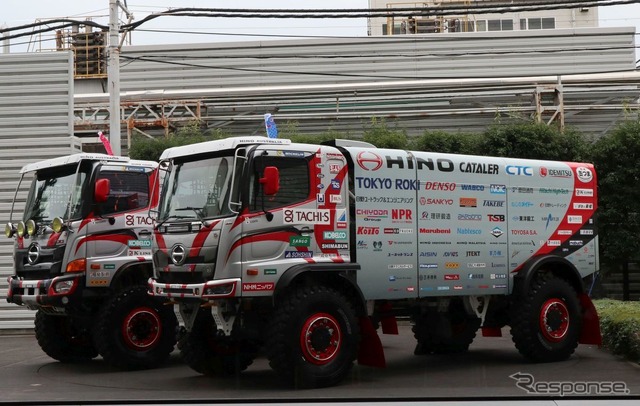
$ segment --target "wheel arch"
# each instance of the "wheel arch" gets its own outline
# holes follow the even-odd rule
[[[274,295],[274,301],[277,302],[290,287],[308,284],[324,284],[332,287],[344,293],[352,301],[358,316],[366,315],[366,308],[364,296],[357,284],[356,279],[356,273],[361,267],[356,264],[300,264],[287,269],[279,279],[276,285]]]
[[[114,292],[119,292],[128,287],[135,286],[147,286],[148,280],[153,274],[153,266],[151,261],[143,261],[141,262],[135,262],[126,264],[120,268],[112,279],[110,287]]]
[[[546,272],[551,272],[553,275],[566,281],[574,288],[579,295],[584,293],[584,287],[580,273],[574,265],[564,257],[553,255],[547,255],[532,258],[523,265],[522,269],[518,272],[514,278],[514,288],[512,292],[514,296],[520,296],[526,294],[527,290],[535,276],[539,273]]]

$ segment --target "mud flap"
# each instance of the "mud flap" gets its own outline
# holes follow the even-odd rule
[[[580,344],[586,344],[602,346],[602,338],[600,328],[599,318],[596,309],[588,295],[582,292],[579,297],[583,311],[582,320],[582,329],[579,341]]]
[[[395,317],[392,313],[392,308],[391,303],[387,303],[380,306],[380,311],[383,316],[380,320],[380,322],[383,334],[395,335],[399,335],[397,321]]]
[[[358,354],[358,364],[363,365],[383,368],[387,366],[381,341],[372,323],[368,317],[360,317],[359,322],[361,337]]]

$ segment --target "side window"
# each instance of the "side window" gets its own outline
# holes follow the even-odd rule
[[[133,210],[147,206],[149,201],[149,183],[147,174],[138,172],[106,171],[102,171],[99,176],[99,179],[108,179],[110,182],[110,191],[107,200],[102,206],[103,207],[102,214],[110,214]]]
[[[302,158],[280,157],[262,156],[256,158],[253,172],[251,176],[251,184],[250,207],[252,211],[262,210],[262,192],[260,188],[259,178],[261,177],[263,168],[267,166],[274,166],[278,168],[280,176],[280,188],[277,194],[272,196],[264,196],[264,208],[267,210],[286,206],[304,201],[309,198],[310,188],[308,161]]]

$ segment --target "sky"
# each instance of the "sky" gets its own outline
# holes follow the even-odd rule
[[[261,35],[272,36],[275,40],[280,35],[311,36],[366,36],[366,20],[360,19],[301,20],[297,19],[227,19],[172,17],[162,17],[143,25],[135,31],[132,40],[132,45],[147,45],[206,42],[257,40],[265,40],[269,38]],[[83,20],[87,17],[106,25],[108,21],[109,0],[1,0],[0,5],[0,26],[12,27],[32,23],[38,19],[49,19],[57,17],[70,17]],[[318,0],[314,1],[286,0],[272,0],[268,2],[252,0],[219,1],[205,0],[126,0],[128,6],[136,21],[151,13],[183,7],[264,9],[269,8],[294,9],[306,8],[329,9],[349,8],[364,9],[368,7],[368,0]],[[640,26],[640,4],[601,7],[599,8],[600,23],[601,27]],[[21,52],[33,50],[34,45],[29,45],[29,36],[11,40],[11,52]],[[141,30],[167,30],[196,32],[199,34],[177,34],[146,32]],[[640,36],[636,35],[636,43],[640,45]],[[225,35],[213,35],[209,33],[220,33]]]

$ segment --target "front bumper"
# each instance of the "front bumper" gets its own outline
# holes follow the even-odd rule
[[[66,275],[50,279],[34,280],[27,280],[21,279],[15,276],[11,276],[7,279],[8,283],[7,302],[25,306],[33,310],[52,308],[62,312],[64,308],[75,300],[81,289],[77,289],[83,283],[84,275]]]
[[[204,301],[214,299],[230,298],[234,297],[241,296],[241,278],[233,278],[209,281],[204,283],[190,284],[174,284],[160,283],[151,278],[148,280],[149,294],[153,296],[175,299],[199,299]]]

